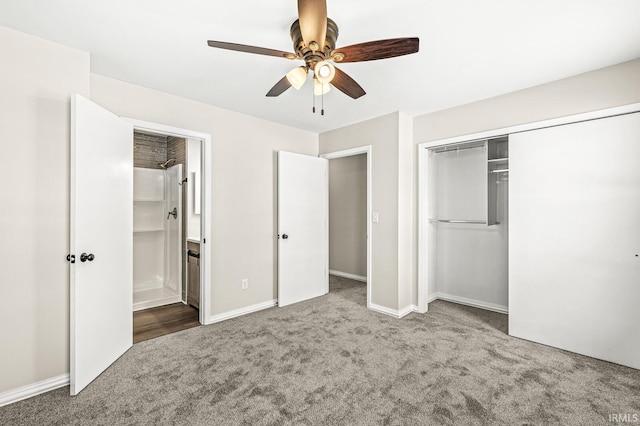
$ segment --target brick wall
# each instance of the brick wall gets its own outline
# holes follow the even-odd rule
[[[168,159],[174,158],[177,160],[169,165],[172,166],[178,164],[183,164],[183,178],[186,177],[186,140],[182,138],[172,137],[174,136],[169,136],[166,143],[167,149],[166,155]]]
[[[167,160],[167,141],[168,137],[159,135],[150,134],[134,131],[134,167],[139,167],[155,169],[162,169],[159,165]]]

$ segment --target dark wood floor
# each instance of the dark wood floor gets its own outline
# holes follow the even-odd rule
[[[133,313],[133,343],[137,343],[146,340],[194,327],[199,326],[199,311],[191,306],[180,303],[173,304],[137,311]]]

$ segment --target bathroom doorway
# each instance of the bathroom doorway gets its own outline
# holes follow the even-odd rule
[[[133,259],[133,339],[135,343],[203,324],[201,312],[201,299],[203,291],[201,284],[201,245],[205,239],[202,232],[203,195],[202,190],[204,140],[200,139],[134,128]]]

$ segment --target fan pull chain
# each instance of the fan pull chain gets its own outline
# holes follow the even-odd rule
[[[322,85],[321,106],[321,115],[324,116],[324,82]]]
[[[313,90],[312,90],[311,94],[312,92],[313,104],[313,108],[312,110],[315,115],[316,110],[315,105],[315,94]]]

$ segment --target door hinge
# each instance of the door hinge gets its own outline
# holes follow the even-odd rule
[[[74,262],[75,264],[75,255],[68,254],[66,258],[67,261],[73,264]]]

